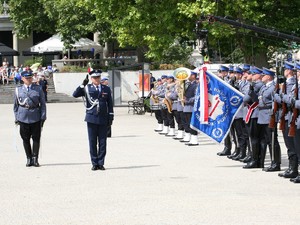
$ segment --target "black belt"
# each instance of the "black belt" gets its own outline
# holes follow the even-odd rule
[[[272,109],[272,106],[262,106],[257,108],[261,109],[260,110],[268,109]]]
[[[27,105],[19,105],[22,107],[28,109],[35,109],[40,107],[36,107]]]

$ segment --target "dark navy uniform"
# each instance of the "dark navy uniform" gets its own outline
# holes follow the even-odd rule
[[[20,124],[20,133],[27,158],[27,162],[26,166],[32,166],[39,167],[38,159],[39,153],[41,132],[41,128],[43,124],[46,119],[46,106],[44,94],[42,90],[39,85],[32,84],[32,75],[30,72],[24,71],[21,76],[30,82],[27,86],[25,82],[25,84],[16,88],[15,92],[14,101],[14,111],[16,124]],[[32,137],[33,143],[31,147],[30,140]]]
[[[113,116],[114,116],[113,109],[112,99],[111,95],[111,91],[109,87],[99,84],[97,87],[93,84],[87,84],[84,88],[82,84],[75,90],[73,94],[74,97],[84,97],[86,100],[86,113],[85,120],[87,124],[89,143],[91,161],[93,166],[92,170],[103,169],[105,168],[103,167],[106,153],[107,133],[107,127],[112,124]],[[100,76],[100,73],[92,71],[90,72],[91,76],[97,75]],[[96,147],[98,143],[98,148]]]

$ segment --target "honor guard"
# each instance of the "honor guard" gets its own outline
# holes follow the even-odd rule
[[[227,156],[231,155],[232,142],[231,140],[230,133],[228,133],[228,134],[224,140],[224,147],[223,151],[217,153],[217,155],[222,156]],[[218,76],[223,80],[227,82],[229,81],[228,76],[229,68],[223,65],[222,64],[219,68],[219,71]]]
[[[180,142],[187,142],[186,145],[190,146],[194,146],[199,145],[198,142],[198,132],[190,127],[190,123],[192,115],[194,104],[196,92],[198,85],[197,81],[196,80],[198,74],[194,71],[191,71],[191,75],[188,79],[190,82],[189,86],[187,87],[185,92],[184,95],[184,100],[183,98],[184,106],[183,111],[185,115],[185,135],[182,141]]]
[[[234,132],[233,132],[236,136],[236,142],[238,146],[238,150],[235,157],[234,155],[232,158],[234,160],[239,160],[245,158],[246,154],[247,142],[247,134],[244,121],[243,120],[243,108],[241,108],[237,114],[232,125]],[[239,67],[235,67],[234,69],[235,77],[235,81],[233,85],[237,90],[241,91],[242,88],[245,82],[242,78],[242,74],[243,72],[241,68]]]
[[[271,158],[271,165],[264,170],[267,172],[280,171],[281,159],[281,151],[280,146],[278,141],[277,128],[277,123],[275,118],[275,124],[273,129],[269,127],[271,116],[273,112],[273,107],[272,109],[274,98],[274,94],[275,84],[274,80],[275,76],[275,72],[270,70],[266,68],[263,68],[263,73],[262,81],[264,84],[261,89],[259,93],[259,103],[258,107],[259,111],[258,118],[259,130],[262,130],[265,136],[264,137],[265,140],[261,142],[262,146],[261,151],[261,157],[262,169],[264,166],[264,161],[266,153],[266,147],[268,144]],[[276,114],[275,117],[276,119]]]
[[[297,116],[296,125],[296,127],[294,139],[295,150],[297,157],[298,160],[296,161],[297,160],[292,161],[294,162],[293,168],[294,166],[294,174],[298,174],[299,175],[295,178],[291,178],[290,181],[296,183],[300,183],[300,176],[298,172],[298,167],[300,163],[300,116],[299,112],[300,108],[299,92],[300,86],[300,63],[298,62],[297,61],[295,66],[297,71],[297,79],[298,85],[293,85],[295,86],[293,92],[292,90],[293,98],[291,98],[291,102],[293,106],[293,112],[292,114],[296,113],[296,115],[291,115],[293,116]],[[298,86],[298,89],[297,93],[295,93],[296,86]],[[297,173],[296,171],[297,169]]]
[[[240,92],[244,94],[244,96],[248,94],[249,90],[250,84],[252,81],[252,76],[249,72],[250,68],[250,65],[248,64],[244,64],[243,67],[243,75],[242,77],[243,83],[241,83],[240,88]],[[248,149],[246,157],[242,159],[239,160],[242,162],[247,163],[251,161],[251,157],[252,153],[251,154],[250,136],[250,129],[249,124],[247,124],[245,123],[245,119],[248,109],[247,103],[246,105],[244,102],[243,113],[243,120],[245,125],[245,129],[247,137],[247,149]]]
[[[163,121],[163,130],[158,133],[164,135],[168,134],[169,130],[169,121],[167,117],[167,115],[168,111],[167,106],[164,101],[165,99],[166,90],[167,84],[167,75],[162,75],[161,77],[162,83],[162,87],[158,95],[159,99],[161,102],[162,103],[161,108],[161,114]]]
[[[172,104],[177,100],[178,96],[176,90],[176,86],[175,79],[173,75],[168,75],[167,78],[167,83],[168,83],[166,88],[165,99],[167,102],[167,116],[169,123],[169,132],[165,135],[168,136],[175,136],[175,122],[174,118],[175,116],[176,104]]]
[[[161,113],[161,108],[162,100],[160,100],[158,96],[162,90],[163,87],[161,78],[158,78],[154,86],[151,90],[150,104],[150,108],[153,112],[154,110],[155,117],[157,121],[158,125],[157,128],[154,129],[155,132],[161,132],[163,129],[163,119]]]
[[[27,167],[33,166],[38,167],[39,165],[38,159],[40,146],[41,131],[44,123],[46,119],[46,106],[44,94],[40,86],[36,85],[32,83],[33,79],[32,73],[28,71],[21,72],[21,74],[24,85],[20,86],[15,89],[14,103],[14,107],[15,121],[16,125],[20,125],[20,133],[25,151],[27,159]],[[30,142],[32,138],[32,147]]]
[[[251,83],[249,87],[249,92],[245,95],[243,99],[244,103],[248,105],[247,113],[245,119],[245,123],[248,124],[250,131],[250,143],[252,155],[251,157],[251,161],[246,164],[243,168],[247,169],[252,168],[263,168],[260,155],[262,146],[262,144],[261,140],[265,135],[259,130],[259,126],[257,122],[259,113],[258,106],[259,102],[258,95],[259,97],[259,92],[263,85],[262,78],[262,70],[254,66],[252,66],[249,71],[251,79]]]
[[[87,126],[89,142],[90,154],[92,165],[92,170],[105,170],[104,165],[105,158],[106,154],[107,136],[107,127],[112,125],[114,117],[111,92],[110,88],[104,85],[100,85],[101,70],[95,69],[89,73],[92,83],[88,84],[89,80],[87,75],[82,84],[74,91],[73,95],[75,98],[79,97],[83,97],[85,101],[86,111],[85,121],[87,122]]]
[[[296,153],[296,149],[294,137],[288,136],[289,130],[289,123],[291,122],[292,114],[291,96],[292,96],[295,86],[296,79],[294,76],[294,64],[285,61],[284,66],[284,75],[285,79],[281,85],[281,90],[280,88],[279,93],[275,93],[274,97],[274,101],[280,104],[280,117],[279,115],[280,126],[279,126],[282,131],[283,136],[285,145],[287,149],[287,153],[289,162],[289,168],[283,172],[278,174],[280,177],[289,178],[296,178],[298,174],[298,158]],[[279,79],[277,82],[280,83]]]

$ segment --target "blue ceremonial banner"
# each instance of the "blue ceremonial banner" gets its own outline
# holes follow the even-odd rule
[[[204,71],[204,77],[206,73],[207,87],[207,93],[201,92],[201,86],[203,89],[203,84],[199,85],[197,91],[195,99],[194,108],[191,120],[190,127],[200,132],[204,133],[216,141],[221,143],[226,136],[230,129],[229,129],[238,111],[242,108],[243,98],[243,94],[215,75],[207,71]],[[200,107],[200,99],[203,101],[208,99],[208,104],[203,104],[208,106],[208,122],[201,122],[201,114],[206,111]],[[206,98],[200,95],[206,95]]]

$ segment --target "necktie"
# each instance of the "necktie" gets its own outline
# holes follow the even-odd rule
[[[97,91],[97,95],[99,95],[99,86],[96,87]]]
[[[28,85],[27,90],[29,93],[29,87]]]

